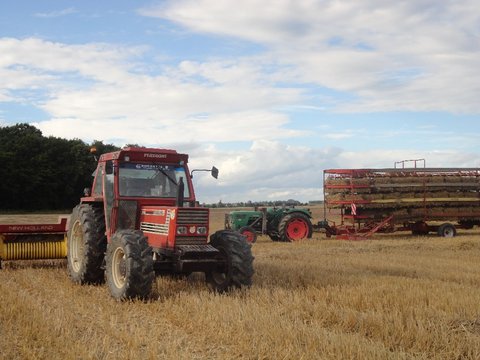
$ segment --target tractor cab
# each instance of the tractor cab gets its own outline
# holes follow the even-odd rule
[[[83,198],[81,202],[103,202],[108,240],[117,230],[128,229],[137,229],[141,227],[141,218],[147,208],[161,207],[165,210],[184,207],[196,207],[195,195],[188,167],[188,155],[180,154],[173,150],[128,147],[116,152],[104,154],[100,157],[93,184],[93,192],[90,197]]]

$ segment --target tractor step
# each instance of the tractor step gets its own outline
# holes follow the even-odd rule
[[[199,255],[207,255],[207,257],[211,257],[213,255],[219,254],[219,250],[209,244],[203,244],[201,245],[178,245],[175,247],[176,251],[177,254],[182,257],[187,256],[189,257],[194,254]]]
[[[166,260],[154,262],[154,268],[157,273],[165,272],[184,273],[199,272],[215,270],[219,268],[223,269],[225,266],[225,261],[219,256],[221,252],[210,244],[203,244],[201,245],[180,245],[176,246],[174,252],[170,253],[170,256],[162,250],[163,254],[168,256]]]

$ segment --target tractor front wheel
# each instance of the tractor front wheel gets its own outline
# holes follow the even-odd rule
[[[142,232],[137,230],[120,230],[113,235],[110,242],[107,247],[106,260],[106,279],[112,296],[117,300],[124,300],[138,298],[142,299],[148,297],[151,292],[154,276],[152,250]]]
[[[220,254],[218,259],[219,263],[218,269],[206,273],[206,279],[207,283],[212,290],[222,293],[230,290],[234,288],[239,288],[245,286],[249,287],[252,283],[252,277],[254,272],[253,267],[253,262],[254,258],[251,252],[251,248],[247,242],[245,237],[236,232],[227,230],[223,230],[215,233],[211,236],[210,244],[219,250]]]
[[[105,234],[105,223],[102,209],[89,204],[82,204],[75,207],[72,212],[69,223],[69,227],[67,235],[67,266],[69,275],[73,282],[80,284],[96,284],[104,282],[104,272],[102,265],[107,242]]]
[[[243,226],[245,227],[241,227],[238,231],[240,234],[246,237],[248,243],[255,243],[257,239],[257,235],[256,230],[249,226]]]
[[[310,219],[302,213],[292,213],[284,216],[280,222],[278,230],[280,236],[280,240],[286,242],[291,242],[300,240],[311,237],[313,229]]]

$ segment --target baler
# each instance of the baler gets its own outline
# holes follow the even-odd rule
[[[66,232],[67,218],[61,218],[58,224],[8,224],[0,225],[0,269],[2,260],[26,260],[49,259],[59,259],[67,257],[67,249]]]

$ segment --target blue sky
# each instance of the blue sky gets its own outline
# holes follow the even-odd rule
[[[44,134],[90,141],[97,139],[117,144],[138,143],[147,146],[174,148],[190,154],[192,167],[208,167],[214,164],[220,169],[219,181],[201,175],[195,178],[199,200],[206,202],[287,199],[311,200],[322,198],[322,172],[324,168],[387,167],[401,159],[426,158],[428,166],[480,167],[480,73],[480,14],[476,0],[438,2],[434,0],[400,1],[266,0],[262,2],[247,0],[241,2],[212,0],[138,1],[20,1],[0,3],[0,126],[29,122],[40,128]]]

